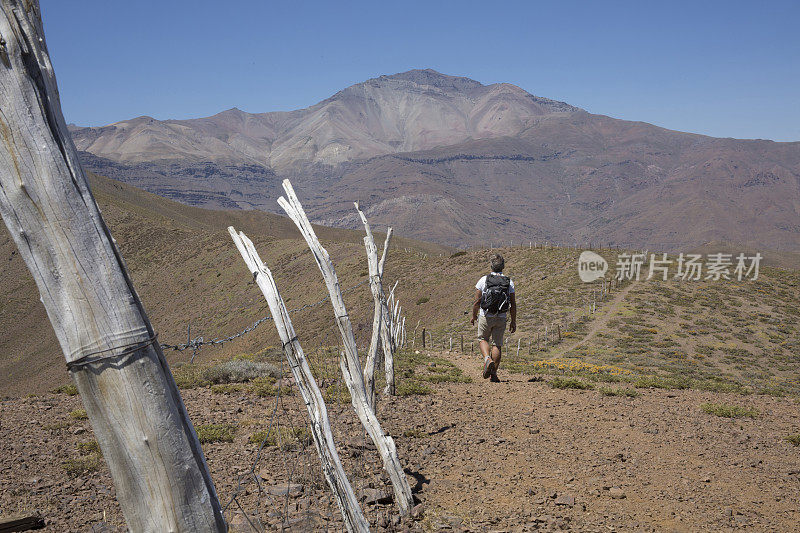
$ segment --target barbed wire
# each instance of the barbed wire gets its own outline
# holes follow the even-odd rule
[[[180,344],[171,344],[161,343],[162,349],[168,349],[181,352],[190,349],[193,351],[192,360],[202,346],[217,345],[221,345],[239,338],[254,330],[259,326],[265,322],[274,319],[269,315],[265,315],[243,330],[223,338],[216,338],[206,341],[202,335],[195,338],[189,338],[186,343]],[[319,306],[330,299],[329,294],[318,301],[289,310],[288,313],[291,314]],[[352,286],[341,291],[342,294],[348,293],[369,282],[370,278],[367,278]]]

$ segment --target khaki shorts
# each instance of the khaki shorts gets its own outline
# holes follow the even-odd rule
[[[479,316],[478,319],[478,339],[483,340],[498,347],[502,347],[503,338],[507,321],[507,315],[493,317]]]

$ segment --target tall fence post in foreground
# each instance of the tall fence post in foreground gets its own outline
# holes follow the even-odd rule
[[[129,529],[134,532],[224,532],[227,528],[201,447],[146,313],[130,279],[123,260],[93,198],[62,115],[55,77],[45,43],[38,1],[0,0],[0,213],[36,283],[44,305],[114,481],[117,498]]]
[[[286,196],[279,198],[278,203],[295,223],[308,244],[327,286],[336,321],[343,342],[343,352],[340,362],[343,377],[349,390],[353,407],[362,424],[381,455],[385,469],[392,483],[396,502],[402,516],[407,516],[410,512],[413,501],[411,490],[399,459],[394,441],[391,437],[385,434],[374,412],[369,405],[352,325],[343,299],[335,269],[328,253],[319,241],[289,181],[284,179],[283,184]]]
[[[337,452],[324,399],[302,350],[284,302],[281,297],[270,271],[262,261],[253,244],[241,231],[237,233],[232,226],[228,230],[247,266],[266,299],[283,345],[284,352],[301,395],[308,411],[312,436],[321,462],[324,475],[334,495],[348,531],[355,532],[365,532],[370,530],[344,471]]]

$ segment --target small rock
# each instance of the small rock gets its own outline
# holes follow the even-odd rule
[[[622,499],[626,498],[626,494],[625,493],[621,488],[617,487],[612,487],[609,491],[609,495],[610,495],[612,499]]]
[[[575,502],[574,496],[567,494],[560,494],[556,499],[554,503],[557,505],[563,505],[571,507],[574,506]]]
[[[288,495],[292,497],[296,497],[303,493],[303,485],[299,484],[290,483],[288,484],[282,484],[270,486],[266,489],[268,493],[274,496],[284,496]]]
[[[385,503],[390,503],[392,500],[392,496],[388,492],[378,489],[370,488],[366,488],[361,491],[361,498],[366,504]]]
[[[75,435],[77,435],[85,433],[85,429],[81,427],[77,427],[73,429],[72,432]]]
[[[425,507],[423,503],[419,503],[413,507],[411,511],[411,515],[414,520],[418,520],[422,518],[424,514]]]

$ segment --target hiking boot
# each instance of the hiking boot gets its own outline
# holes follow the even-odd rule
[[[490,381],[493,382],[497,383],[501,382],[496,373],[492,373],[490,377]]]
[[[491,375],[495,374],[495,364],[491,358],[486,358],[484,363],[483,372],[483,378],[486,379],[490,377]]]

